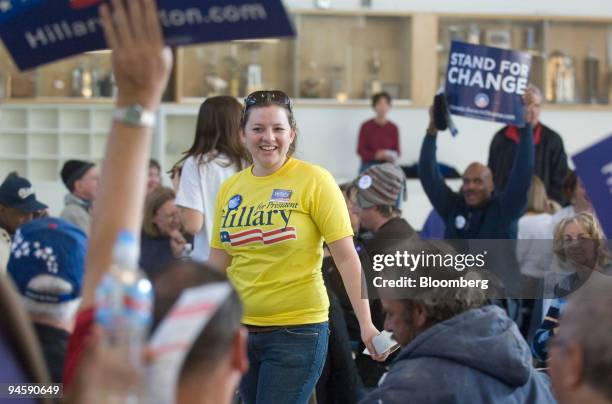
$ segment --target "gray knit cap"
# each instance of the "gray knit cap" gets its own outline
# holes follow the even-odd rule
[[[403,194],[403,200],[406,200],[406,195],[405,176],[403,170],[398,166],[391,163],[384,163],[377,165],[371,166],[353,181],[353,186],[356,191],[356,200],[359,207],[364,208],[368,208],[381,205],[386,206],[397,206],[400,194]]]

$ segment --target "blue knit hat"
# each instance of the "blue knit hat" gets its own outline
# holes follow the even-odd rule
[[[54,218],[45,218],[32,221],[25,224],[16,231],[7,268],[21,294],[27,298],[40,303],[63,303],[80,297],[83,279],[87,240],[85,233],[75,226],[62,219]]]

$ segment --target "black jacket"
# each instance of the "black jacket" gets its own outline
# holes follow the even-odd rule
[[[507,188],[502,192],[495,192],[487,203],[483,206],[475,207],[467,205],[462,194],[455,192],[447,186],[438,169],[436,158],[436,144],[437,136],[425,135],[419,161],[419,171],[421,184],[434,208],[443,219],[446,226],[445,239],[516,239],[518,221],[527,203],[527,195],[533,171],[534,159],[533,137],[531,126],[527,125],[524,129],[520,129],[520,153],[509,155],[513,162],[512,175]]]
[[[50,372],[53,383],[61,383],[67,346],[70,333],[62,329],[34,322],[34,327]]]
[[[534,174],[541,178],[544,183],[549,197],[562,204],[567,203],[562,196],[562,185],[568,171],[567,156],[565,152],[562,138],[555,131],[540,123],[541,128],[541,140],[535,147],[535,157]],[[495,185],[498,191],[503,191],[507,185],[517,144],[505,135],[507,126],[496,133],[490,146],[488,165],[492,172]]]

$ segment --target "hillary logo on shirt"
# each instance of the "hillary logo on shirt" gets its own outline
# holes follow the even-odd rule
[[[231,234],[229,231],[221,231],[221,243],[229,243],[232,247],[255,243],[263,243],[264,245],[268,245],[278,243],[292,239],[297,239],[297,233],[294,227],[286,227],[264,232],[260,229],[253,229]]]
[[[271,196],[270,201],[283,202],[289,202],[292,194],[292,190],[274,189]]]
[[[234,203],[225,210],[221,219],[221,224],[220,239],[222,243],[226,243],[232,246],[240,246],[255,243],[261,243],[265,245],[278,243],[293,239],[297,239],[297,232],[295,227],[289,226],[289,222],[291,215],[291,209],[296,209],[299,204],[276,200],[274,201],[264,202],[257,205],[239,207]],[[232,232],[233,227],[238,231]],[[283,197],[288,195],[280,195]],[[262,229],[266,226],[266,230]]]

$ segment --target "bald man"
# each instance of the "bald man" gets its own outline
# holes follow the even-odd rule
[[[438,168],[436,157],[436,148],[437,132],[430,109],[430,122],[422,146],[419,163],[419,172],[421,183],[430,201],[446,225],[445,239],[516,239],[517,231],[517,223],[527,202],[527,196],[534,164],[534,150],[531,124],[519,129],[520,141],[506,189],[502,192],[496,194],[492,173],[488,167],[478,162],[471,163],[463,174],[463,184],[459,193],[454,192],[446,184]],[[528,91],[525,99],[528,122],[533,115],[537,99]]]
[[[564,200],[562,190],[562,184],[568,172],[567,156],[564,147],[563,141],[560,135],[539,121],[541,111],[542,95],[538,87],[532,86],[534,97],[533,113],[530,122],[533,128],[533,140],[535,147],[535,157],[534,174],[541,178],[547,190],[548,197],[557,201],[562,205],[569,201]],[[496,133],[490,145],[488,165],[492,172],[497,191],[502,191],[507,185],[515,153],[516,146],[519,142],[518,129],[513,126],[506,126]]]

